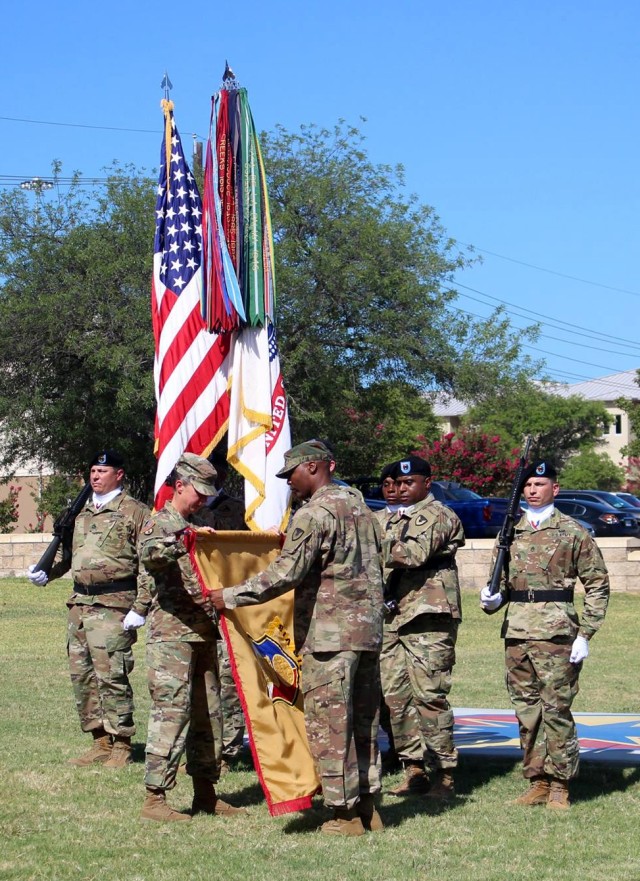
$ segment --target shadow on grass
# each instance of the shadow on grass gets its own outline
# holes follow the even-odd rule
[[[571,798],[573,803],[585,802],[617,792],[621,793],[632,787],[637,786],[640,782],[640,768],[636,767],[628,769],[619,766],[613,767],[600,764],[591,764],[583,762],[581,765],[580,774],[576,779],[571,782]]]

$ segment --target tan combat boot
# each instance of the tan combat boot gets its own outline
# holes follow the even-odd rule
[[[455,789],[453,775],[448,771],[438,771],[433,782],[426,795],[429,798],[445,801],[451,800],[455,798]]]
[[[570,805],[568,781],[555,778],[551,780],[547,804],[547,808],[558,810],[568,810]]]
[[[375,797],[373,794],[362,794],[356,808],[359,816],[366,831],[376,832],[384,830],[384,825],[381,817],[376,808]]]
[[[350,836],[350,837],[364,835],[365,829],[363,822],[357,811],[356,807],[350,809],[344,808],[334,808],[334,818],[326,822],[321,826],[320,831],[323,834]]]
[[[526,806],[533,806],[541,804],[546,804],[549,797],[550,785],[548,778],[544,777],[533,777],[530,781],[529,789],[511,803]]]
[[[400,784],[389,791],[390,795],[400,796],[414,794],[424,794],[428,792],[429,788],[429,779],[422,765],[418,763],[405,763],[404,774],[404,778]]]
[[[166,795],[164,791],[147,787],[147,795],[140,816],[141,819],[162,822],[183,822],[190,821],[191,817],[189,814],[181,813],[171,808],[166,801]]]
[[[116,769],[120,769],[132,763],[132,751],[131,738],[117,735],[114,738],[110,756],[104,764],[104,768]]]
[[[207,779],[193,777],[194,796],[192,806],[192,815],[199,813],[229,817],[227,816],[245,815],[249,812],[242,808],[237,808],[225,802],[217,796],[213,782]]]
[[[87,766],[96,763],[106,763],[111,756],[112,746],[111,736],[102,728],[92,730],[92,734],[94,741],[92,747],[87,751],[78,757],[68,760],[67,764],[74,766]]]

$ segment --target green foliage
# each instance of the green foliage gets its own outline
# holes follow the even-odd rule
[[[530,383],[521,383],[510,390],[503,391],[471,408],[464,419],[464,425],[471,427],[476,427],[489,434],[500,436],[505,452],[521,446],[523,439],[527,434],[532,436],[531,458],[549,458],[560,468],[576,451],[600,444],[603,430],[608,424],[609,419],[605,406],[598,402],[588,401],[578,396],[562,397],[548,392]]]
[[[17,521],[19,516],[18,503],[19,495],[23,487],[10,485],[8,494],[6,498],[0,501],[0,534],[10,532]]]
[[[431,465],[434,478],[456,482],[484,496],[508,494],[518,462],[517,455],[519,450],[513,450],[510,457],[504,455],[500,438],[496,436],[491,436],[472,429],[462,429],[457,432],[443,435],[431,444],[424,437],[418,438],[422,445],[416,450],[416,454],[428,460]]]
[[[624,483],[625,477],[625,472],[623,468],[616,465],[606,453],[599,453],[592,449],[583,450],[567,462],[559,477],[560,486],[564,489],[595,489],[611,491],[620,490]]]
[[[83,473],[94,452],[104,446],[116,446],[124,455],[136,492],[146,496],[153,473],[152,432],[155,407],[152,383],[153,345],[149,304],[154,213],[154,182],[131,170],[114,166],[94,202],[88,202],[80,187],[80,178],[65,192],[31,206],[25,193],[17,190],[0,194],[0,230],[4,244],[0,257],[0,407],[4,441],[2,460],[6,465],[27,457],[47,461],[64,474]],[[54,165],[54,181],[60,169]]]
[[[490,389],[503,387],[520,374],[527,361],[521,354],[520,343],[535,336],[535,331],[514,332],[500,310],[486,320],[476,320],[456,310],[453,274],[470,264],[471,254],[463,253],[443,229],[434,210],[405,192],[402,169],[372,164],[363,146],[363,137],[359,131],[340,122],[332,132],[305,125],[297,134],[281,130],[262,136],[276,250],[279,338],[295,440],[318,435],[332,439],[343,473],[363,471],[401,454],[407,446],[403,429],[395,447],[391,442],[382,451],[377,426],[404,420],[405,400],[413,407],[415,399],[406,394],[407,386],[422,392],[439,388],[466,399],[485,397]],[[369,386],[391,386],[399,382],[402,394],[395,407],[380,413]],[[349,442],[345,429],[354,429],[359,441]]]

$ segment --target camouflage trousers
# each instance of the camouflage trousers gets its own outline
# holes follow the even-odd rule
[[[564,780],[577,776],[579,761],[579,743],[571,706],[579,688],[578,680],[581,666],[569,662],[572,638],[559,638],[552,640],[505,640],[506,685],[518,719],[521,745],[524,752],[523,771],[525,779],[545,775]]]
[[[222,746],[222,758],[229,759],[239,755],[243,748],[245,728],[245,721],[239,696],[232,674],[228,649],[225,641],[222,639],[217,642],[221,697],[221,703],[223,723]]]
[[[216,641],[198,642],[165,641],[147,643],[148,684],[152,702],[150,714],[146,749],[145,786],[166,790],[173,788],[182,753],[186,751],[186,770],[189,775],[217,782],[220,772],[222,741],[222,722]]]
[[[72,686],[82,730],[86,732],[102,728],[112,735],[131,736],[135,733],[133,692],[129,680],[134,664],[132,646],[137,639],[135,631],[124,631],[121,626],[127,611],[93,604],[74,604],[69,607],[67,626],[67,649]]]
[[[389,709],[392,730],[397,756],[404,761],[424,762],[428,770],[453,768],[457,766],[458,755],[453,738],[454,716],[448,701],[455,658],[455,646],[459,622],[448,615],[421,615],[396,630],[385,623],[380,661],[383,697]]]
[[[302,665],[302,686],[304,697],[305,726],[310,750],[320,777],[325,804],[334,807],[354,807],[361,795],[380,791],[377,738],[380,687],[378,652],[357,651],[305,653]]]

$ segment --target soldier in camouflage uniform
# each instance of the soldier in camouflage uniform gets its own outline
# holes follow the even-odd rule
[[[182,536],[190,524],[189,518],[214,491],[215,469],[206,459],[185,452],[167,481],[173,489],[173,498],[143,526],[140,544],[140,561],[148,572],[151,603],[148,619],[147,649],[148,681],[152,701],[146,751],[145,780],[147,795],[141,814],[142,819],[162,821],[189,821],[191,815],[174,811],[166,802],[166,792],[174,787],[181,756],[186,747],[187,772],[193,779],[194,795],[191,811],[228,816],[241,812],[218,798],[214,788],[221,769],[222,723],[216,642],[217,632],[215,613],[209,600],[205,599]]]
[[[453,772],[458,758],[453,739],[454,716],[448,701],[458,628],[461,618],[461,604],[455,553],[465,543],[462,525],[453,511],[437,502],[430,492],[431,472],[429,464],[419,457],[411,456],[397,463],[392,475],[396,480],[401,508],[387,518],[382,541],[386,603],[395,603],[395,610],[386,614],[381,659],[382,690],[390,713],[396,751],[405,768],[404,780],[390,792],[394,795],[422,794],[439,799],[448,799],[454,796]]]
[[[322,826],[322,833],[360,836],[366,829],[379,830],[383,825],[374,805],[374,795],[380,790],[376,739],[379,703],[379,655],[382,625],[382,589],[378,545],[373,518],[358,491],[331,483],[332,453],[318,440],[298,445],[287,453],[279,477],[287,478],[295,498],[304,503],[292,518],[280,556],[263,572],[237,586],[213,592],[212,598],[218,610],[264,602],[295,587],[294,614],[294,637],[296,650],[302,657],[302,685],[305,707],[305,723],[310,749],[321,778],[325,803],[334,809],[334,818]]]
[[[135,733],[133,695],[129,679],[134,664],[132,646],[136,640],[136,628],[143,624],[149,599],[144,587],[144,578],[139,577],[137,542],[143,524],[148,516],[148,509],[123,491],[124,468],[122,458],[114,450],[103,450],[90,462],[90,482],[94,492],[75,521],[71,559],[56,563],[51,570],[49,581],[62,576],[71,568],[73,577],[73,592],[67,603],[69,609],[67,645],[71,678],[82,730],[92,734],[94,742],[90,750],[68,763],[79,766],[100,763],[109,768],[120,768],[131,762],[131,737]],[[36,584],[47,584],[47,574],[31,567],[28,577]]]
[[[223,721],[222,766],[223,773],[228,769],[230,764],[239,758],[244,748],[245,719],[236,686],[233,678],[228,650],[224,639],[220,639],[217,644]],[[247,530],[244,517],[245,507],[242,500],[229,495],[224,488],[228,472],[228,466],[225,455],[215,450],[208,458],[217,472],[216,485],[217,493],[202,506],[192,518],[194,524],[200,526],[208,526],[218,530]]]
[[[492,596],[486,586],[481,593],[481,606],[489,614],[506,607],[501,634],[504,638],[507,688],[518,718],[521,744],[524,751],[523,770],[530,788],[514,802],[524,805],[546,804],[551,809],[569,809],[569,780],[578,773],[579,744],[571,707],[578,690],[578,680],[583,661],[588,655],[588,642],[604,621],[609,597],[609,579],[602,556],[595,542],[578,523],[555,509],[553,501],[559,489],[556,471],[548,462],[536,462],[525,471],[522,484],[528,509],[517,525],[510,555],[507,586],[504,577],[501,592]],[[585,587],[584,613],[580,621],[573,604],[575,582],[578,578]]]

